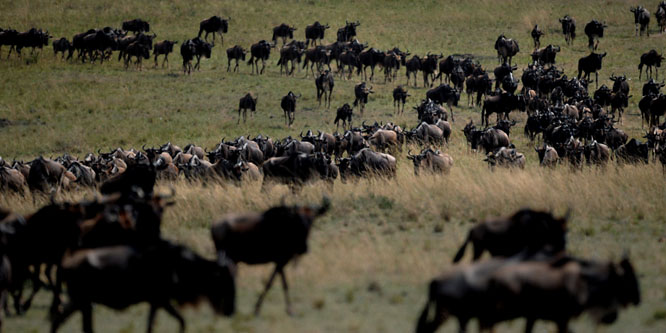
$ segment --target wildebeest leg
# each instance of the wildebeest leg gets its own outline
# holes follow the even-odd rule
[[[239,108],[238,113],[238,120],[237,124],[240,124],[241,116],[241,108]]]
[[[279,271],[281,278],[284,295],[286,304],[286,311],[288,315],[292,316],[293,314],[291,303],[288,291],[288,284],[286,279],[286,275],[284,271],[284,267],[282,266]]]
[[[51,321],[51,332],[54,333],[58,330],[59,326],[63,323],[78,309],[74,303],[73,302],[69,302],[69,303],[65,305],[63,312],[56,314]]]
[[[461,317],[458,317],[459,325],[459,332],[462,333],[466,333],[466,327],[468,323],[469,320],[470,319],[463,316],[459,316]]]
[[[50,316],[55,316],[59,312],[59,308],[62,301],[60,297],[62,285],[62,281],[61,270],[59,266],[55,266],[56,272],[56,276],[55,283],[53,283],[53,299],[51,305],[50,312]],[[47,273],[47,277],[50,275]],[[48,273],[48,269],[47,272]]]
[[[595,87],[598,88],[598,71],[595,71]]]
[[[92,306],[91,302],[86,304],[82,305],[80,309],[82,314],[82,320],[83,332],[88,333],[92,333],[93,331],[93,319]]]
[[[443,323],[447,316],[447,314],[445,310],[441,308],[440,304],[434,300],[430,299],[424,308],[419,318],[417,325],[417,332],[435,332],[439,326]],[[434,315],[431,321],[430,317]]]
[[[169,65],[168,58],[168,54],[166,54],[162,64],[162,67],[166,66],[165,65],[166,62],[167,66]]]
[[[526,321],[525,329],[525,333],[530,333],[534,330],[533,329],[535,323],[535,319],[531,318],[527,318]]]
[[[262,59],[262,68],[260,73],[258,74],[263,75],[265,68],[265,63],[266,63],[265,59]]]
[[[158,56],[158,55],[159,54],[155,53],[154,60],[155,64],[154,68],[157,68],[158,64],[158,58],[157,60]]]
[[[564,319],[560,320],[559,319],[556,323],[558,330],[559,333],[567,333],[569,332],[568,327],[568,320]]]
[[[40,273],[40,268],[41,267],[37,266],[32,274],[32,289],[31,293],[26,301],[22,304],[20,304],[20,310],[21,313],[26,311],[30,308],[32,300],[41,287],[42,283],[39,277]]]
[[[255,315],[259,315],[261,305],[265,296],[269,290],[278,272],[279,267],[277,264],[265,286],[265,288],[261,295],[260,295],[258,300],[255,306]]]
[[[483,253],[484,249],[483,244],[477,240],[476,239],[472,239],[473,257],[472,261],[475,261],[479,259]]]
[[[166,303],[163,306],[164,308],[167,312],[169,314],[176,319],[179,323],[180,330],[179,331],[180,333],[184,333],[185,331],[185,323],[184,319],[180,313],[168,302],[164,302]]]

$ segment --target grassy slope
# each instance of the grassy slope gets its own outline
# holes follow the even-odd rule
[[[258,40],[270,38],[271,27],[284,21],[298,26],[297,37],[302,38],[305,25],[317,20],[339,27],[347,20],[360,20],[359,39],[381,49],[399,46],[413,52],[474,53],[488,69],[496,66],[492,45],[499,32],[520,40],[522,51],[515,61],[523,68],[532,45],[528,33],[536,22],[548,33],[541,42],[564,45],[556,19],[568,13],[578,20],[579,36],[574,47],[564,47],[557,60],[573,76],[578,58],[587,54],[583,25],[593,17],[607,21],[609,29],[599,48],[609,53],[600,76],[606,84],[611,73],[629,75],[633,96],[622,128],[635,138],[642,135],[636,104],[641,84],[636,80],[638,56],[651,48],[663,51],[665,40],[661,35],[640,39],[633,38],[633,22],[626,2],[468,1],[461,5],[430,2],[254,2],[250,5],[240,1],[102,2],[78,1],[24,1],[3,3],[0,25],[24,30],[32,26],[48,28],[55,37],[70,36],[91,27],[115,26],[125,19],[141,17],[150,21],[159,38],[183,40],[196,35],[199,20],[212,15],[233,16],[224,46],[215,46],[212,59],[202,61],[202,71],[188,77],[181,74],[179,52],[171,56],[171,70],[125,71],[118,62],[100,65],[66,63],[53,59],[49,50],[42,53],[37,63],[26,64],[26,60],[1,60],[0,118],[8,118],[13,125],[0,129],[0,155],[7,159],[71,153],[80,154],[99,148],[139,146],[170,141],[184,145],[190,141],[210,147],[222,137],[261,133],[281,137],[307,128],[333,130],[333,111],[317,108],[313,78],[303,79],[303,72],[289,79],[279,76],[275,55],[270,59],[267,76],[250,76],[248,65],[242,65],[240,74],[226,74],[226,48],[236,43],[247,47]],[[488,172],[480,156],[467,151],[460,132],[462,122],[471,117],[478,121],[477,109],[457,108],[453,142],[448,150],[455,160],[455,168],[448,177],[413,177],[409,163],[401,157],[398,180],[390,184],[362,181],[358,184],[337,184],[332,194],[334,210],[316,225],[311,240],[311,252],[288,270],[297,317],[284,317],[281,291],[272,290],[260,319],[248,315],[269,268],[241,267],[239,305],[240,314],[233,319],[214,319],[207,308],[186,312],[192,331],[227,330],[256,332],[275,331],[410,331],[425,299],[426,281],[446,266],[471,222],[490,216],[508,213],[523,205],[563,212],[570,206],[573,210],[570,240],[571,250],[578,255],[604,259],[619,255],[622,249],[630,249],[642,278],[644,305],[625,312],[609,331],[664,331],[666,306],[665,261],[658,254],[664,252],[665,191],[660,166],[611,168],[572,173],[564,165],[555,170],[539,170],[530,144],[516,133],[512,140],[528,157],[528,170]],[[178,204],[167,214],[164,227],[166,235],[212,256],[208,230],[211,221],[229,211],[264,209],[286,195],[291,202],[317,201],[326,189],[311,185],[294,198],[281,186],[264,195],[254,186],[242,188],[177,184]],[[95,318],[99,331],[143,331],[146,309],[141,305],[119,315],[99,307]],[[395,84],[377,84],[364,119],[392,121],[408,127],[416,125],[414,113],[393,117],[390,93]],[[7,322],[8,331],[46,331],[45,307],[49,299],[42,294],[37,303],[43,308]],[[289,90],[303,93],[293,130],[284,127],[278,100]],[[245,125],[235,126],[237,101],[248,90],[259,95],[259,113]],[[337,80],[332,106],[353,100],[352,81]],[[0,204],[26,213],[35,207],[14,197],[0,197]],[[160,314],[160,330],[173,330],[173,321]],[[426,89],[411,89],[411,106],[423,95]],[[500,331],[519,331],[522,321],[501,326]],[[575,323],[576,329],[590,331],[589,322],[582,320]],[[78,316],[68,323],[67,330],[79,330]],[[380,292],[368,292],[369,284],[379,284]],[[327,31],[327,40],[331,42],[334,31]],[[402,69],[398,83],[405,83]],[[652,12],[657,3],[646,4]]]

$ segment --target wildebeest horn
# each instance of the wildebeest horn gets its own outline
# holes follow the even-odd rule
[[[142,145],[142,150],[146,151],[145,150],[145,144]]]
[[[99,148],[97,152],[99,156],[100,154],[101,156],[101,148]]]

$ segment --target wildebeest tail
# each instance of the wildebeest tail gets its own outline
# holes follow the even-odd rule
[[[643,64],[643,62],[640,62],[638,66],[638,69],[641,70],[642,70]]]
[[[453,260],[454,263],[456,263],[460,261],[464,255],[467,244],[470,243],[471,239],[471,232],[470,232],[467,237],[464,243],[463,243],[461,247],[456,254]]]
[[[418,320],[416,330],[417,333],[431,333],[435,332],[440,325],[445,321],[447,317],[445,313],[439,313],[441,309],[437,309],[436,294],[437,284],[434,280],[430,285],[429,290],[429,298]],[[435,312],[434,314],[431,312]]]
[[[280,57],[277,63],[277,67],[278,66],[282,65],[283,61],[283,59],[284,58]]]

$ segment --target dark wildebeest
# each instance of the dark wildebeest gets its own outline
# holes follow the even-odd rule
[[[607,27],[605,23],[593,20],[586,24],[584,31],[588,38],[588,47],[591,51],[595,51],[597,49],[599,42],[599,38],[603,38],[604,30]]]
[[[290,26],[284,23],[281,24],[273,28],[273,32],[272,39],[273,43],[277,43],[277,37],[281,38],[283,42],[283,47],[286,42],[287,39],[293,39],[293,32],[298,29],[295,27]]]
[[[422,59],[421,66],[420,70],[422,71],[424,82],[424,87],[428,87],[428,80],[430,77],[430,87],[432,87],[434,83],[435,78],[435,72],[437,69],[437,64],[439,59],[443,58],[443,54],[437,55],[428,53],[427,56]]]
[[[657,51],[653,49],[643,54],[642,53],[638,67],[639,71],[639,80],[641,79],[642,73],[642,69],[645,64],[646,68],[646,74],[650,79],[652,76],[652,70],[654,66],[656,68],[656,72],[655,79],[658,79],[658,69],[661,65],[661,61],[665,58],[657,52]]]
[[[460,61],[461,60],[456,59],[451,55],[448,56],[448,57],[443,60],[440,61],[438,67],[439,65],[439,72],[436,77],[440,79],[440,85],[442,82],[442,76],[444,76],[444,81],[448,83],[450,80],[450,75],[452,72],[454,68]]]
[[[511,65],[507,63],[503,63],[503,64],[497,67],[493,70],[495,82],[496,82],[495,87],[496,89],[500,87],[501,84],[505,77],[509,76],[512,77],[512,75],[513,71],[517,69],[517,66],[511,66]]]
[[[142,70],[142,63],[143,59],[150,59],[150,49],[145,45],[137,41],[129,45],[125,50],[125,70],[129,67],[132,57],[136,57],[135,66],[136,64],[137,69]]]
[[[232,18],[223,19],[217,16],[213,16],[208,19],[206,19],[200,22],[200,29],[198,35],[199,39],[203,31],[207,32],[206,33],[204,39],[206,42],[209,33],[212,33],[213,35],[212,45],[214,45],[215,38],[215,34],[219,31],[222,44],[223,44],[223,33],[227,33],[228,29],[228,23]]]
[[[57,53],[62,52],[62,58],[60,59],[64,59],[65,55],[65,52],[72,53],[74,50],[73,45],[64,37],[56,41],[53,41],[52,45],[53,47],[54,52],[54,56],[57,56]]]
[[[150,31],[150,27],[149,23],[141,19],[138,18],[133,20],[123,22],[122,25],[122,30],[127,31],[134,32],[134,34],[137,34],[141,32],[148,32]]]
[[[642,162],[648,165],[649,159],[649,151],[647,143],[642,143],[634,138],[631,139],[631,140],[616,149],[615,152],[616,157],[619,162],[635,163]]]
[[[309,49],[305,51],[305,58],[303,66],[306,70],[305,78],[308,76],[308,72],[307,67],[309,63],[310,65],[309,71],[312,72],[313,78],[315,76],[314,67],[316,66],[318,71],[322,70],[324,65],[328,65],[328,70],[331,71],[330,63],[331,57],[331,51],[321,46],[317,46],[317,47]]]
[[[650,15],[649,11],[645,8],[641,6],[636,7],[630,7],[630,11],[634,14],[635,24],[635,35],[638,36],[640,32],[641,37],[645,31],[649,38],[649,29]]]
[[[655,13],[655,18],[657,19],[657,23],[659,27],[660,33],[663,33],[666,29],[666,1],[661,1],[656,12]]]
[[[281,108],[283,109],[285,117],[285,125],[291,126],[294,121],[295,117],[296,100],[302,96],[300,95],[295,95],[291,90],[287,95],[282,98],[281,103]]]
[[[334,121],[336,125],[336,130],[339,126],[339,121],[342,120],[342,122],[343,130],[347,128],[347,124],[349,125],[349,129],[353,128],[352,127],[352,120],[353,110],[351,106],[347,103],[345,103],[342,107],[338,108],[336,113],[336,117]]]
[[[595,73],[595,84],[598,88],[598,72],[602,67],[602,62],[603,58],[607,55],[607,53],[599,54],[592,52],[591,54],[585,57],[580,58],[578,64],[578,79],[581,79],[581,74],[584,73],[583,79],[587,80],[589,82],[591,73]]]
[[[650,102],[649,111],[650,115],[649,124],[650,127],[659,125],[660,117],[666,113],[666,95],[662,94],[654,97]]]
[[[424,148],[419,155],[411,155],[411,151],[408,151],[407,158],[413,161],[414,167],[414,174],[419,176],[420,168],[424,169],[429,172],[448,174],[453,165],[453,159],[449,155],[438,150],[435,151],[430,148]]]
[[[240,45],[235,45],[235,46],[226,50],[228,59],[228,65],[227,72],[231,71],[230,70],[230,65],[232,60],[235,60],[236,64],[234,70],[235,73],[239,68],[239,60],[241,61],[245,61],[246,53],[247,55],[247,50],[243,49]]]
[[[497,39],[495,43],[494,47],[497,52],[499,63],[511,63],[512,57],[516,55],[519,51],[519,46],[517,41],[513,39],[508,39],[502,33]]]
[[[197,38],[187,40],[181,44],[181,55],[183,59],[183,64],[184,72],[190,73],[192,69],[200,69],[200,61],[202,57],[210,58],[213,46],[213,45],[204,41],[197,37]],[[191,62],[195,57],[197,60],[196,64],[193,66]]]
[[[556,150],[552,147],[544,143],[543,147],[539,148],[535,148],[539,158],[540,165],[546,167],[552,167],[556,166],[559,161],[559,156]]]
[[[270,263],[275,263],[275,268],[266,284],[263,292],[259,297],[255,306],[255,315],[259,314],[261,305],[276,276],[280,275],[285,296],[286,310],[289,315],[293,315],[288,290],[288,286],[284,268],[294,258],[307,253],[308,249],[307,243],[310,230],[315,219],[326,213],[330,206],[329,200],[325,198],[320,206],[288,206],[284,205],[273,207],[262,213],[230,214],[213,223],[211,233],[218,255],[219,259],[228,259],[236,263],[243,262],[250,265]]]
[[[117,310],[125,309],[134,304],[145,302],[149,303],[148,332],[152,332],[155,316],[158,309],[163,308],[179,322],[181,332],[185,332],[185,320],[171,302],[175,301],[179,304],[197,304],[202,299],[207,299],[216,313],[231,316],[235,311],[235,264],[224,257],[220,257],[217,262],[207,260],[184,247],[165,242],[157,247],[141,250],[128,246],[116,246],[77,251],[64,258],[62,276],[68,287],[69,302],[65,306],[63,312],[55,315],[52,321],[51,331],[56,332],[61,324],[76,311],[81,311],[83,316],[83,332],[93,332],[92,315],[93,303],[102,304]]]
[[[375,152],[368,148],[362,148],[359,152],[348,158],[340,159],[339,172],[343,181],[353,176],[358,177],[384,176],[385,177],[395,177],[397,160],[391,155],[384,153]]]
[[[280,68],[280,75],[284,71],[288,76],[293,74],[295,68],[300,64],[301,60],[304,50],[300,48],[295,45],[288,45],[280,48],[280,57],[277,64]],[[291,69],[288,68],[289,63],[291,63]]]
[[[239,104],[239,108],[238,112],[239,116],[237,124],[239,124],[241,119],[241,110],[242,114],[243,122],[246,123],[247,109],[251,109],[251,116],[253,117],[256,110],[257,103],[258,97],[254,97],[253,93],[248,93],[240,99]]]
[[[565,42],[569,45],[573,45],[576,35],[576,24],[575,19],[567,15],[562,18],[559,19],[560,24],[561,22],[562,28],[562,32],[565,38]]]
[[[356,35],[356,27],[360,26],[360,22],[359,21],[355,22],[350,22],[346,21],[346,25],[338,30],[337,33],[337,41],[340,42],[348,42],[352,40]]]
[[[254,74],[254,70],[256,66],[256,74],[263,74],[265,67],[265,62],[269,57],[271,48],[275,47],[276,43],[270,43],[264,40],[261,40],[251,46],[250,53],[251,51],[251,56],[248,62],[252,67],[252,74]],[[259,71],[258,62],[260,59],[262,63],[261,71]]]
[[[156,34],[148,35],[142,33],[138,33],[140,34],[129,36],[125,36],[117,39],[118,59],[119,61],[124,58],[126,51],[127,47],[131,44],[137,42],[146,46],[149,50],[153,48],[153,41],[156,37]]]
[[[407,79],[407,85],[409,85],[410,76],[413,72],[415,88],[417,85],[418,87],[416,79],[419,70],[421,70],[421,65],[422,61],[420,57],[418,55],[414,55],[412,58],[407,61],[405,66]]]
[[[552,65],[556,63],[555,59],[558,52],[560,52],[560,47],[558,46],[549,45],[542,49],[535,50],[531,55],[533,60],[534,64],[538,64],[542,66],[548,65]]]
[[[75,181],[75,176],[66,170],[64,166],[52,160],[43,158],[42,156],[32,161],[28,177],[26,179],[31,192],[39,192],[46,193],[59,192],[61,188],[66,188],[70,181]]]
[[[1,54],[1,49],[3,45],[7,45],[10,46],[10,50],[9,54],[10,54],[12,49],[16,43],[17,43],[16,38],[18,34],[18,31],[14,29],[4,29],[4,30],[0,28],[0,52]]]
[[[445,104],[449,107],[451,114],[452,122],[455,122],[454,117],[452,106],[457,106],[460,98],[460,92],[446,84],[443,84],[439,86],[431,89],[427,91],[426,96],[429,99],[440,105]]]
[[[629,81],[628,83],[626,75],[619,76],[615,76],[613,73],[610,77],[610,80],[614,82],[612,89],[612,92],[617,93],[617,92],[621,92],[627,95],[629,94],[630,90]]]
[[[473,261],[478,260],[486,249],[492,256],[509,257],[525,251],[532,253],[543,251],[554,254],[565,250],[568,214],[561,218],[555,218],[551,213],[524,209],[508,217],[489,219],[478,224],[471,229],[465,241],[454,257],[453,263],[460,261],[464,255],[466,246],[471,243],[473,247]]]
[[[162,67],[164,67],[166,62],[168,65],[168,55],[173,52],[173,46],[179,42],[177,41],[173,41],[165,40],[154,45],[153,54],[154,54],[155,66],[156,68],[158,65],[158,59],[157,59],[159,55],[164,55],[163,64],[162,62]]]
[[[370,48],[363,51],[359,54],[359,59],[363,67],[363,79],[367,81],[367,67],[371,67],[371,75],[369,79],[372,82],[374,75],[374,70],[377,65],[383,65],[383,61],[385,56],[385,53],[375,48]]]
[[[665,86],[664,82],[660,83],[656,82],[652,79],[649,79],[643,86],[642,91],[642,95],[645,96],[652,94],[656,95],[660,94],[660,89],[664,87]]]
[[[363,82],[355,86],[354,91],[355,95],[355,99],[353,103],[354,107],[360,105],[360,110],[362,116],[363,114],[364,108],[368,101],[368,95],[375,92],[371,90],[373,89],[371,85],[368,89],[366,82]]]
[[[534,48],[535,50],[539,48],[540,48],[540,39],[544,34],[544,32],[539,28],[538,23],[537,26],[536,24],[531,32],[531,37],[533,38],[534,44]]]
[[[396,113],[402,114],[404,111],[404,106],[406,102],[406,97],[410,96],[407,91],[402,85],[398,85],[393,91],[393,97],[394,101],[393,103],[394,107],[397,111]]]
[[[306,47],[309,47],[311,41],[315,47],[318,39],[323,40],[326,30],[330,28],[328,24],[324,25],[321,24],[317,21],[315,21],[314,24],[306,26],[305,32],[306,42]]]
[[[468,77],[466,81],[466,92],[468,96],[468,105],[474,105],[472,93],[476,92],[476,105],[479,106],[481,105],[481,101],[483,96],[490,94],[492,87],[492,81],[487,73],[478,75],[474,76],[474,75]]]
[[[324,103],[326,108],[330,108],[331,97],[334,86],[334,81],[333,74],[326,70],[317,77],[315,81],[317,92],[317,99],[319,103],[319,106],[321,106],[321,100],[322,94],[324,97]]]
[[[597,324],[609,324],[616,321],[619,309],[630,304],[638,305],[640,301],[640,292],[636,274],[630,262],[626,257],[619,263],[590,261],[564,256],[550,258],[541,256],[531,260],[522,260],[522,256],[509,259],[493,259],[482,262],[465,265],[458,265],[431,281],[427,303],[417,323],[416,333],[433,333],[450,315],[458,318],[460,332],[465,332],[469,319],[478,318],[480,331],[492,331],[497,323],[521,317],[527,318],[525,332],[532,333],[536,319],[555,321],[559,333],[569,332],[568,324],[571,319],[576,317],[588,310]]]

